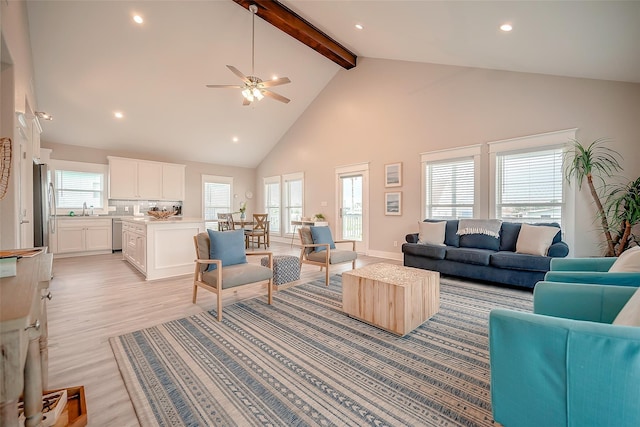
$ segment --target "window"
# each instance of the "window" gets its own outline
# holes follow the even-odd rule
[[[202,175],[203,189],[203,217],[205,221],[205,228],[210,229],[217,229],[217,223],[213,220],[217,220],[217,213],[231,213],[231,201],[233,178],[217,176]]]
[[[283,175],[283,191],[284,195],[283,218],[285,230],[286,234],[293,233],[294,228],[291,224],[291,221],[298,221],[302,218],[303,212],[303,200],[304,186],[303,175],[302,173]]]
[[[476,207],[477,199],[476,195],[479,170],[480,145],[426,153],[422,154],[423,169],[424,201],[424,218],[433,218],[452,219],[459,218],[471,218],[477,216]]]
[[[543,220],[554,221],[560,223],[562,218],[563,190],[563,178],[562,165],[563,151],[560,147],[555,149],[528,152],[500,153],[496,155],[496,210],[497,218],[512,221],[520,221],[525,222]]]
[[[270,233],[280,234],[281,230],[280,222],[281,216],[281,209],[280,204],[281,200],[280,193],[280,179],[279,175],[274,177],[269,177],[264,179],[264,193],[265,211],[268,215],[269,221],[269,227]]]
[[[573,210],[573,202],[568,193],[563,174],[563,153],[568,141],[575,139],[576,129],[567,130],[529,136],[502,141],[490,142],[489,147],[491,166],[490,204],[493,217],[509,221],[524,222],[556,222],[560,224]],[[573,237],[572,227],[563,227],[563,233],[568,232]]]
[[[65,214],[72,210],[81,210],[85,204],[87,208],[93,207],[95,211],[104,212],[107,204],[106,185],[107,167],[106,165],[77,162],[54,160],[51,164],[56,192],[57,214]]]

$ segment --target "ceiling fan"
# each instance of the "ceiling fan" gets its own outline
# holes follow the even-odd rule
[[[228,69],[241,79],[245,83],[242,85],[205,85],[209,88],[229,88],[242,89],[243,101],[243,106],[248,106],[255,100],[261,101],[265,96],[284,103],[290,102],[290,99],[267,89],[271,87],[286,84],[291,82],[289,78],[283,77],[267,81],[264,81],[258,77],[254,76],[254,59],[255,29],[255,16],[258,9],[256,5],[252,4],[248,7],[252,14],[252,60],[251,75],[246,76],[235,67],[231,65],[227,65]]]

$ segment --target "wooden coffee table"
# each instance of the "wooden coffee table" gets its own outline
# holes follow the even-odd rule
[[[406,266],[381,263],[377,263],[342,273],[342,291],[343,311],[350,316],[390,332],[403,336],[415,329],[438,312],[440,304],[440,273]]]

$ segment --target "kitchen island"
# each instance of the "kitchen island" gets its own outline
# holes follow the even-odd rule
[[[172,217],[162,220],[155,219],[150,217],[122,217],[122,231],[123,259],[145,275],[147,281],[193,273],[195,252],[193,237],[205,230],[204,220],[200,218]]]

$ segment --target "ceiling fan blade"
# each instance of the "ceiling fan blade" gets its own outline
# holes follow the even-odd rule
[[[277,79],[266,81],[259,83],[259,86],[264,87],[270,87],[291,83],[291,80],[287,77],[282,77]]]
[[[206,85],[206,87],[211,88],[232,88],[237,89],[242,88],[245,86],[239,85]]]
[[[231,65],[227,65],[227,68],[231,71],[246,83],[250,84],[251,82],[247,76],[246,76],[236,68],[235,67]]]
[[[290,99],[287,98],[274,92],[269,91],[267,90],[263,90],[262,93],[266,96],[284,103],[289,103]]]
[[[249,106],[251,103],[248,99],[244,98],[243,97],[243,101],[242,105],[245,106]]]

